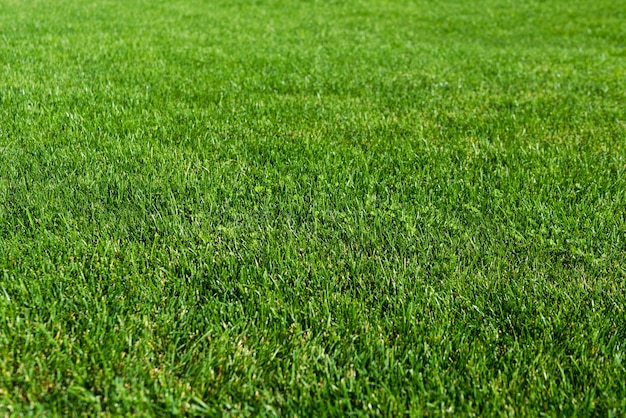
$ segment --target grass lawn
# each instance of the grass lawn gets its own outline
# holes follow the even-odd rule
[[[626,412],[626,0],[348,0],[342,1],[258,0],[4,0],[0,2],[0,415],[300,415],[412,415],[623,416]]]

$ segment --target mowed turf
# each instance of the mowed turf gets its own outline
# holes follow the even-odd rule
[[[310,416],[364,414],[389,416],[416,415],[618,416],[626,414],[626,9],[624,0],[469,1],[391,0],[302,1],[292,0],[17,1],[0,1],[0,415],[212,415],[225,413]]]

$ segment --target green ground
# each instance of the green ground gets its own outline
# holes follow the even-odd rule
[[[0,4],[0,414],[164,415],[224,413],[317,416],[329,414],[500,415],[618,416],[626,414],[626,0],[483,0],[211,1],[3,0]]]

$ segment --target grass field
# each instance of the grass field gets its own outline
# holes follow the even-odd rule
[[[222,413],[311,416],[365,414],[389,416],[416,415],[623,416],[626,412],[626,2],[622,0],[443,0],[348,0],[344,1],[252,0],[90,0],[4,0],[0,2],[0,415],[214,415]]]

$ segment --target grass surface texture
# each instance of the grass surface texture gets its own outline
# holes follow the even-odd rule
[[[357,0],[335,1],[266,0],[71,1],[4,0],[0,2],[0,415],[217,415],[413,415],[624,416],[626,408],[626,4],[625,0],[443,0]]]

